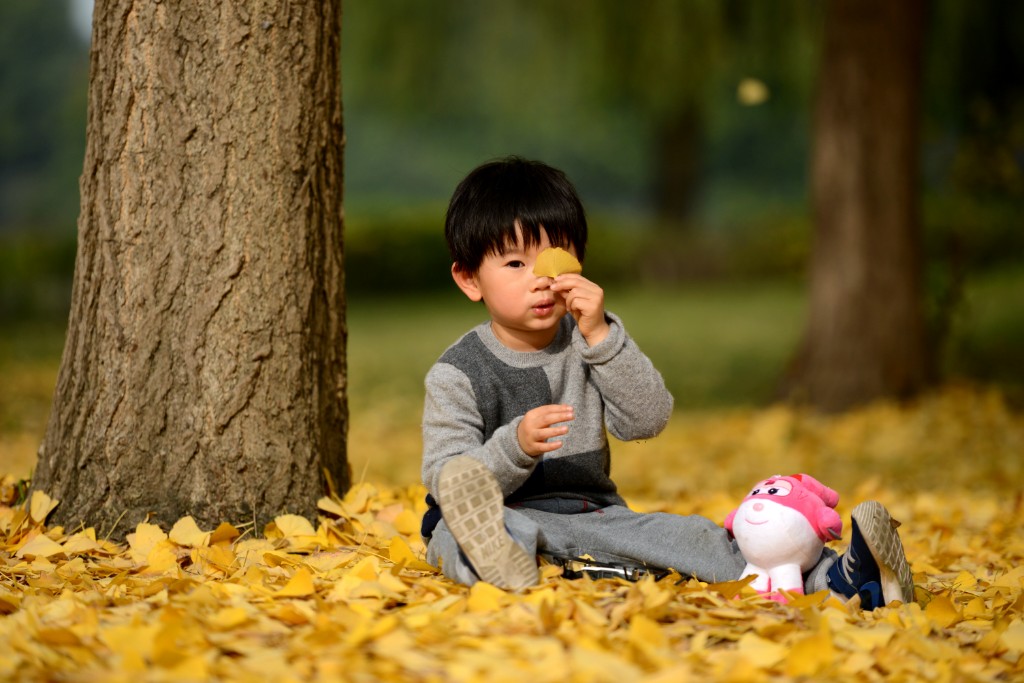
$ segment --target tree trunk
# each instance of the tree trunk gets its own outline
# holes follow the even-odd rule
[[[120,536],[146,518],[166,526],[188,513],[207,528],[221,521],[262,523],[284,511],[314,518],[317,500],[329,484],[343,491],[349,484],[345,445],[347,422],[345,348],[346,338],[342,248],[342,126],[339,71],[340,2],[140,2],[100,0],[95,4],[86,153],[82,178],[78,249],[67,338],[50,418],[33,486],[61,500],[53,521],[67,525],[87,524]]]
[[[697,103],[690,97],[678,107],[675,113],[659,123],[654,140],[654,203],[657,216],[662,223],[679,230],[686,230],[690,227],[696,202],[703,156],[703,116]]]
[[[921,388],[927,379],[928,353],[924,324],[918,193],[920,96],[925,19],[924,0],[834,0],[827,5],[824,54],[819,81],[812,187],[816,230],[811,265],[809,324],[802,344],[783,387],[787,396],[828,411],[842,410],[876,398],[908,396]]]

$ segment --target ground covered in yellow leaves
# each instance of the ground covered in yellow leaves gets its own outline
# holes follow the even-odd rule
[[[0,506],[0,679],[80,681],[524,681],[536,683],[715,680],[852,680],[1007,681],[1024,679],[1024,520],[1021,485],[1024,419],[992,391],[953,387],[906,406],[882,404],[830,419],[783,407],[676,417],[665,435],[647,443],[617,444],[612,471],[636,508],[708,515],[720,522],[755,480],[777,472],[808,471],[838,490],[847,528],[851,506],[868,497],[881,500],[904,525],[899,529],[914,571],[918,601],[865,613],[819,593],[782,605],[761,599],[738,583],[710,585],[675,575],[659,581],[565,580],[554,567],[545,567],[540,585],[516,595],[480,583],[471,589],[452,584],[424,563],[418,531],[424,491],[414,483],[418,457],[412,433],[389,442],[410,444],[407,451],[366,462],[367,478],[340,500],[323,498],[317,524],[287,514],[259,531],[226,523],[215,529],[200,529],[187,517],[168,530],[141,523],[121,545],[99,537],[95,530],[48,527],[45,520],[56,501],[40,493],[19,506]],[[849,529],[835,549],[845,550]],[[392,478],[372,475],[379,467]]]

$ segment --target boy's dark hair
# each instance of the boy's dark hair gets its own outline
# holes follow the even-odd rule
[[[503,254],[517,242],[517,225],[521,229],[524,245],[529,247],[540,243],[540,229],[544,229],[552,245],[562,247],[574,246],[578,260],[583,261],[587,238],[587,225],[584,209],[575,189],[564,173],[543,163],[512,156],[483,164],[468,174],[455,189],[447,211],[445,226],[445,235],[452,258],[459,270],[475,273],[488,253]]]

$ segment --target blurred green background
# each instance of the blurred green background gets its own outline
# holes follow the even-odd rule
[[[565,170],[578,185],[593,226],[586,273],[606,288],[609,302],[664,373],[681,409],[766,403],[801,333],[805,300],[804,281],[811,236],[807,189],[812,110],[822,36],[822,2],[807,0],[502,1],[345,0],[343,14],[342,68],[346,135],[345,215],[353,411],[396,397],[418,397],[423,373],[435,357],[484,311],[459,299],[450,281],[442,230],[445,203],[458,180],[483,160],[511,153],[544,160]],[[927,44],[921,194],[930,323],[946,375],[995,384],[1019,402],[1024,384],[1024,5],[1014,0],[931,2]],[[31,367],[52,368],[59,357],[74,264],[79,175],[84,151],[90,0],[0,2],[0,384],[0,426],[37,430],[24,407],[40,401],[43,414],[52,383],[35,400],[13,387]],[[380,353],[393,345],[404,353]]]

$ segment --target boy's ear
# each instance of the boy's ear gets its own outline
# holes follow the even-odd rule
[[[482,300],[482,296],[475,273],[471,273],[459,268],[458,264],[453,263],[451,267],[451,274],[456,284],[465,295],[474,302]]]

